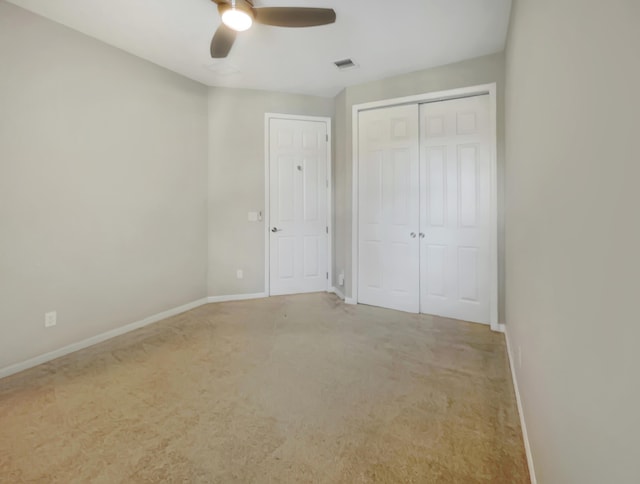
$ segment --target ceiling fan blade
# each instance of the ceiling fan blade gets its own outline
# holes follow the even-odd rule
[[[334,23],[336,19],[336,14],[333,9],[319,8],[293,7],[265,7],[261,8],[253,8],[254,17],[256,22],[268,25],[286,27],[304,27],[324,25]]]
[[[237,32],[231,29],[222,23],[215,33],[212,40],[210,49],[211,57],[214,58],[223,58],[227,56],[233,45],[236,37]]]

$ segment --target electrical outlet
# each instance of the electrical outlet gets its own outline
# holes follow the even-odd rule
[[[522,364],[522,353],[521,348],[522,347],[518,346],[518,367],[521,368]]]
[[[237,280],[238,279],[243,279],[243,271],[242,269],[238,269],[236,273]]]
[[[57,323],[57,315],[56,311],[53,311],[45,313],[45,318],[44,325],[46,328],[55,326]]]

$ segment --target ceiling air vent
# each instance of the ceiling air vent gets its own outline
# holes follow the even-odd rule
[[[349,69],[357,67],[357,64],[351,59],[342,59],[344,60],[335,61],[334,63],[338,69],[343,70]]]

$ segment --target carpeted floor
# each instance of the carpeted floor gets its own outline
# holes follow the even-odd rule
[[[528,483],[526,461],[503,336],[485,326],[362,306],[347,306],[331,294],[312,294],[207,305],[0,381],[0,483],[38,482],[83,483],[157,482],[214,483],[476,483]]]

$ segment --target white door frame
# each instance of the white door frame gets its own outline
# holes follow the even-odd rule
[[[332,237],[333,231],[332,222],[333,218],[332,213],[332,188],[333,184],[332,179],[332,144],[331,121],[331,117],[306,116],[275,113],[265,113],[265,214],[264,218],[265,238],[265,294],[270,297],[270,184],[270,120],[277,119],[322,122],[326,124],[328,140],[326,165],[327,188],[326,213],[328,231],[327,236],[327,293],[332,286],[332,272],[333,262]]]
[[[449,100],[480,95],[489,95],[490,109],[491,150],[490,161],[490,181],[491,185],[490,196],[490,228],[491,232],[490,251],[491,255],[490,322],[491,330],[500,331],[498,320],[498,218],[497,195],[497,116],[496,83],[489,83],[461,88],[390,99],[353,105],[352,112],[352,216],[351,224],[352,234],[352,301],[357,304],[358,298],[358,223],[359,195],[358,190],[359,168],[358,138],[359,128],[359,115],[360,111],[406,104],[424,103]]]

